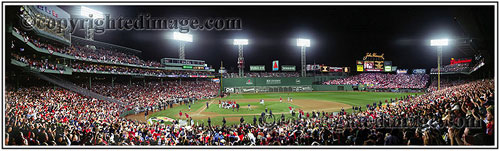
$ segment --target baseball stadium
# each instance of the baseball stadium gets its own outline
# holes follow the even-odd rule
[[[365,147],[370,145],[389,147],[396,147],[497,148],[497,128],[495,124],[496,53],[494,13],[498,13],[496,5],[460,6],[281,6],[273,8],[264,6],[184,6],[56,5],[48,4],[32,5],[4,4],[3,95],[3,148],[48,148],[56,146],[88,148],[99,146],[140,148],[145,146],[164,147],[188,147],[205,146],[220,147],[243,146],[248,148],[266,146],[294,147],[298,146]],[[157,29],[156,24],[166,29]]]

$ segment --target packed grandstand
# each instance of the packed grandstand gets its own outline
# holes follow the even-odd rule
[[[23,40],[12,36],[10,55],[12,62],[20,62],[19,68],[21,73],[27,73],[22,66],[31,67],[42,73],[47,70],[60,71],[61,76],[69,68],[75,75],[66,75],[57,80],[65,81],[70,84],[61,84],[31,83],[26,86],[9,83],[5,93],[5,126],[5,145],[33,145],[50,146],[55,145],[80,146],[84,145],[153,146],[200,145],[213,146],[232,146],[241,145],[250,146],[275,145],[494,145],[494,125],[494,95],[495,81],[490,78],[473,78],[457,80],[450,79],[442,80],[440,91],[436,87],[436,80],[428,74],[361,73],[329,80],[322,81],[320,85],[366,85],[368,89],[413,89],[426,90],[420,95],[411,95],[357,107],[353,106],[351,112],[327,112],[323,111],[301,112],[290,118],[283,118],[270,124],[262,121],[249,121],[231,125],[189,124],[181,124],[177,119],[170,123],[152,123],[124,118],[121,114],[131,111],[137,114],[146,111],[164,111],[182,103],[222,97],[220,83],[206,77],[231,78],[264,77],[300,77],[299,72],[256,72],[246,73],[241,77],[234,73],[221,74],[213,72],[190,70],[170,70],[157,68],[166,66],[156,61],[143,60],[139,56],[101,48],[93,49],[77,44],[66,46],[47,40],[32,33],[13,27],[13,32],[21,36]],[[98,71],[110,73],[112,75],[125,74],[119,82],[100,81],[84,82],[79,78],[97,75]],[[164,78],[141,82],[131,80],[129,73]],[[471,67],[460,64],[445,67],[443,71],[470,71]],[[168,75],[193,75],[205,77],[187,80],[168,79]],[[83,60],[73,59],[71,63],[53,54],[55,52],[77,58],[86,58]],[[92,92],[118,101],[114,102],[100,99],[85,91]],[[49,54],[37,53],[29,44],[41,49],[48,50]],[[464,126],[455,126],[459,123]]]
[[[369,88],[380,89],[389,89],[404,88],[421,89],[425,87],[429,79],[429,75],[425,74],[395,74],[373,73],[362,73],[355,76],[333,80],[327,81],[323,84],[330,85],[356,85],[363,84],[368,85]]]
[[[468,81],[418,96],[410,96],[392,101],[398,104],[387,108],[375,107],[362,108],[352,113],[315,112],[310,116],[298,115],[302,118],[285,119],[267,128],[262,125],[250,123],[229,126],[223,125],[198,125],[180,126],[175,123],[167,125],[157,123],[152,125],[142,122],[124,119],[119,116],[120,112],[126,109],[126,106],[86,97],[64,89],[39,86],[6,91],[6,144],[11,145],[222,145],[372,145],[484,145],[493,144],[494,129],[493,98],[494,81],[484,80]],[[154,86],[145,87],[128,89],[138,94],[137,99],[127,99],[123,97],[129,104],[143,106],[154,106],[161,110],[168,110],[168,106],[159,105],[166,102],[148,100],[160,100],[157,95],[147,94],[148,90],[139,90],[158,87]],[[214,93],[195,90],[206,90],[206,87],[200,87],[200,83],[194,83],[186,87],[188,92],[201,92],[192,94],[186,94],[181,97],[189,97],[210,96]],[[449,125],[465,117],[467,125],[462,128],[455,128]],[[409,129],[377,128],[379,122],[386,122],[392,127],[414,127]],[[100,93],[104,94],[116,91],[118,97],[124,90],[114,90],[105,89],[96,89]],[[171,89],[184,89],[173,85]],[[410,117],[416,121],[405,121]],[[118,86],[112,89],[122,88]]]

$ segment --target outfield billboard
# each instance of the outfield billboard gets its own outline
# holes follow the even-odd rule
[[[342,67],[329,67],[329,72],[344,72],[344,68]]]
[[[283,77],[279,78],[263,77],[250,77],[248,78],[224,78],[222,79],[222,83],[223,87],[238,87],[259,86],[293,86],[308,85],[312,85],[313,79],[312,77]]]
[[[281,71],[296,71],[296,66],[292,65],[282,65],[281,69],[282,67]]]
[[[426,70],[424,69],[413,69],[412,73],[415,74],[425,74],[426,72]]]
[[[181,67],[184,69],[193,69],[193,66],[189,65],[185,65]]]
[[[397,69],[397,74],[407,74],[408,73],[408,69]]]
[[[280,61],[276,60],[272,62],[272,71],[278,71],[279,69],[279,62]]]
[[[364,70],[363,65],[357,65],[357,72],[363,72]]]
[[[387,72],[391,72],[392,70],[392,66],[384,66],[384,71]]]
[[[250,65],[250,71],[265,71],[265,65]]]
[[[392,71],[390,72],[395,72],[397,70],[397,66],[392,66],[391,69],[392,67]]]
[[[322,65],[320,71],[323,72],[329,72],[329,66]]]

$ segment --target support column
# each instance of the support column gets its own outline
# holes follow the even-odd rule
[[[304,77],[306,76],[306,54],[305,50],[306,52],[306,47],[302,46],[301,49],[301,76]]]
[[[116,78],[117,77],[112,77],[111,80],[112,78],[111,83],[112,81],[111,86],[114,87],[114,82]]]
[[[89,76],[89,89],[93,88],[92,87],[92,79],[91,81],[92,77],[93,76]]]
[[[439,46],[438,49],[438,56],[437,60],[439,61],[437,61],[438,67],[438,90],[440,90],[440,77],[441,71],[440,67],[441,69],[442,58],[441,60],[442,56],[442,46]]]
[[[239,77],[243,77],[244,75],[244,64],[243,49],[243,45],[238,45],[239,52],[238,63],[239,73]]]
[[[184,51],[185,47],[185,43],[184,42],[180,42],[179,55],[179,59],[185,59],[185,52]]]

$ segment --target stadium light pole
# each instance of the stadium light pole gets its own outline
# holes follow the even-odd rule
[[[80,13],[80,15],[85,17],[88,18],[94,19],[95,18],[104,18],[104,14],[102,12],[83,6],[81,6]],[[93,41],[94,39],[94,29],[92,28],[90,28],[90,24],[94,21],[90,21],[85,24],[84,23],[85,29],[85,39]]]
[[[435,46],[437,47],[437,51],[438,55],[437,56],[438,72],[438,90],[440,90],[440,76],[441,72],[440,70],[442,62],[442,50],[443,46],[448,46],[448,39],[435,39],[430,41],[431,45],[431,46]]]
[[[234,39],[233,41],[233,45],[237,45],[238,47],[239,53],[238,57],[238,61],[239,75],[241,77],[243,77],[244,73],[244,62],[243,51],[243,47],[244,45],[248,45],[248,39]]]
[[[297,41],[297,46],[300,47],[301,47],[301,76],[304,77],[306,76],[306,47],[310,47],[310,41],[311,40],[307,39],[298,38]]]
[[[185,42],[192,42],[193,40],[193,38],[191,34],[187,34],[176,32],[174,32],[173,36],[175,41],[176,40],[179,41],[180,46],[179,51],[179,59],[185,59],[185,51],[184,53],[185,47]]]

